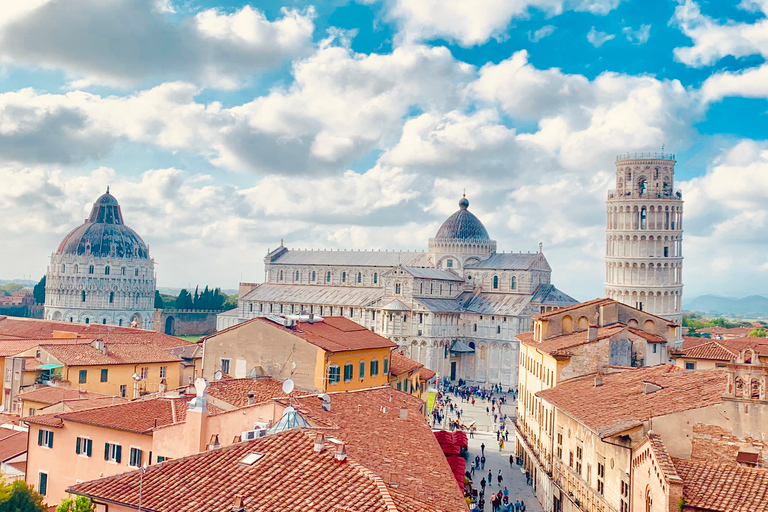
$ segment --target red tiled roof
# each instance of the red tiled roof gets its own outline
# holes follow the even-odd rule
[[[682,350],[686,350],[695,346],[700,345],[704,343],[707,343],[712,340],[705,338],[686,336],[682,336],[683,339]]]
[[[565,381],[553,388],[539,392],[535,395],[548,401],[567,414],[601,435],[611,435],[640,424],[650,418],[704,407],[722,402],[727,380],[725,371],[719,370],[697,371],[685,371],[672,365],[661,365],[652,367],[630,369],[602,376],[602,385],[594,387],[594,375]],[[644,382],[660,385],[660,390],[644,394]]]
[[[0,461],[4,462],[26,452],[27,450],[27,443],[28,433],[23,431],[17,431],[4,428],[0,428]]]
[[[64,411],[77,411],[121,403],[127,403],[129,399],[116,396],[106,396],[77,399],[65,399],[60,402],[64,407]],[[41,413],[45,414],[46,408],[41,409]]]
[[[595,342],[612,336],[626,329],[626,326],[622,324],[615,324],[608,327],[602,327],[598,328],[597,335],[595,340],[589,340],[589,332],[586,330],[547,339],[539,343],[532,343],[538,350],[553,355],[563,355],[567,354],[567,349],[586,344]]]
[[[20,416],[15,414],[0,413],[0,424],[9,424],[18,425],[20,422]]]
[[[142,343],[106,343],[107,355],[89,344],[65,345],[41,345],[41,349],[43,349],[63,364],[67,366],[110,365],[173,362],[180,362],[182,359],[166,350],[150,344]]]
[[[379,348],[394,348],[398,345],[383,336],[376,334],[351,320],[341,317],[324,317],[324,321],[312,323],[301,323],[297,329],[288,330],[293,334],[318,347],[329,352],[338,352]],[[287,329],[265,318],[257,318],[256,320],[272,326],[277,329]]]
[[[712,341],[692,347],[681,352],[681,357],[696,359],[727,361],[733,361],[738,355],[738,351],[729,349],[721,344],[721,340],[716,341]]]
[[[207,395],[237,407],[241,407],[248,404],[248,393],[253,391],[255,403],[262,402],[273,398],[286,397],[282,390],[283,383],[271,377],[259,378],[224,379],[210,383],[207,391]]]
[[[42,344],[60,344],[64,345],[79,344],[88,344],[94,340],[84,338],[74,339],[47,338],[39,339],[17,338],[9,339],[2,337],[0,340],[0,357],[8,357],[13,356]]]
[[[549,317],[554,316],[570,311],[582,308],[583,307],[593,305],[599,305],[605,303],[612,303],[617,301],[607,298],[597,298],[592,300],[561,308],[555,310],[550,312],[541,313],[533,316],[533,320],[544,319]]]
[[[654,453],[662,472],[667,480],[679,480],[680,478],[676,470],[674,463],[665,446],[661,438],[661,436],[653,432],[649,432],[647,437],[650,445]]]
[[[322,402],[313,395],[294,399],[294,405],[308,420],[315,419],[322,423],[335,426],[337,434],[332,434],[346,441],[348,455],[380,476],[395,472],[398,478],[399,491],[427,502],[442,510],[466,510],[466,504],[453,476],[452,471],[430,427],[421,413],[423,402],[418,398],[386,386],[362,390],[329,393],[331,400],[331,411],[322,410]],[[408,407],[407,421],[400,419],[400,407]]]
[[[54,426],[61,426],[64,421],[69,421],[99,426],[143,434],[147,434],[156,428],[185,421],[189,398],[153,398],[155,399],[139,400],[78,411],[26,417],[26,422]]]
[[[161,333],[140,329],[92,324],[83,324],[37,319],[14,317],[0,317],[0,337],[7,335],[25,338],[53,338],[55,333],[71,333],[81,337],[94,339],[98,338],[108,342],[135,343],[151,343],[156,346],[167,349],[191,344],[188,341]]]
[[[159,512],[217,512],[229,509],[236,494],[243,497],[242,507],[248,511],[304,511],[309,510],[390,512],[401,511],[434,510],[429,504],[415,500],[413,495],[404,496],[401,489],[393,492],[382,479],[349,457],[342,463],[335,461],[332,451],[314,452],[314,433],[299,428],[254,440],[151,466],[141,475],[136,471],[76,485],[70,488],[70,492],[137,507],[139,479],[142,487],[142,507]],[[263,456],[250,465],[241,462],[247,455],[256,453]],[[453,510],[467,510],[465,506]]]
[[[423,364],[411,359],[396,351],[392,351],[390,358],[390,375],[397,376],[414,371],[423,367]]]
[[[530,344],[535,343],[534,333],[535,332],[532,331],[528,332],[522,333],[515,335],[516,339],[517,339],[522,343]]]
[[[741,327],[727,328],[716,326],[712,327],[702,328],[695,330],[699,333],[722,334],[734,334],[742,336],[746,335],[754,328],[750,327]]]
[[[686,507],[715,512],[752,512],[768,510],[768,493],[765,492],[768,487],[768,469],[744,467],[732,464],[720,464],[709,462],[688,460],[673,458],[677,472],[683,480],[683,496]]]
[[[18,394],[17,399],[22,400],[31,401],[48,404],[53,404],[58,403],[66,399],[76,399],[103,398],[109,396],[104,394],[82,391],[76,389],[54,386],[45,386],[37,389],[23,392]]]
[[[426,381],[432,379],[436,374],[436,372],[425,367],[423,367],[419,369],[419,376],[420,380],[422,380]]]

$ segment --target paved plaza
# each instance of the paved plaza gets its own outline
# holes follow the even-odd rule
[[[512,418],[516,413],[516,402],[512,401],[512,394],[506,394],[507,404],[501,407],[501,417],[507,413],[506,428],[510,433],[501,452],[495,435],[500,423],[494,423],[493,414],[486,414],[486,407],[491,408],[490,400],[482,400],[475,396],[475,406],[468,402],[464,402],[460,397],[449,393],[452,403],[463,411],[461,420],[462,424],[468,425],[474,422],[477,430],[473,438],[468,438],[469,450],[468,465],[474,462],[475,456],[481,455],[481,445],[484,444],[486,461],[484,469],[474,471],[473,488],[481,490],[480,481],[484,476],[487,482],[489,469],[493,476],[490,483],[485,489],[485,511],[490,512],[492,508],[489,499],[490,495],[506,488],[509,490],[510,503],[514,503],[517,498],[525,502],[526,512],[542,512],[542,508],[534,496],[531,486],[526,485],[525,473],[515,464],[510,468],[509,457],[515,455],[515,437]],[[498,485],[497,476],[501,468],[503,480],[501,486]],[[457,417],[454,413],[447,416],[452,420]]]

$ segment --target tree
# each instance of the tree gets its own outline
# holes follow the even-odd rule
[[[95,507],[89,498],[82,496],[78,496],[72,500],[71,496],[64,499],[60,505],[56,508],[56,512],[92,512],[95,508]]]
[[[766,337],[766,329],[762,328],[755,328],[757,329],[753,329],[749,332],[748,336],[753,337]]]
[[[38,283],[34,286],[33,291],[33,295],[36,303],[41,304],[45,304],[45,294],[46,276],[44,275]]]
[[[42,512],[46,509],[43,504],[43,497],[35,491],[32,487],[21,480],[17,480],[9,485],[5,483],[0,484],[0,512]]]
[[[155,290],[154,304],[154,308],[157,309],[164,309],[164,303],[159,291]]]
[[[193,299],[189,292],[185,289],[182,289],[179,294],[176,300],[176,309],[193,309]]]

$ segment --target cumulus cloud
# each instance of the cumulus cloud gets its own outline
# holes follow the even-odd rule
[[[730,21],[723,23],[701,13],[699,5],[692,0],[686,0],[676,7],[673,20],[685,35],[692,39],[693,46],[674,48],[674,55],[677,60],[689,66],[696,67],[710,66],[726,56],[742,57],[757,54],[768,57],[768,18],[763,17],[754,23],[734,22]],[[741,3],[741,7],[759,8],[764,14],[768,14],[768,3],[764,2]]]
[[[640,45],[644,44],[648,41],[650,34],[651,24],[643,24],[636,30],[631,27],[623,27],[622,32],[630,43]]]
[[[528,31],[528,37],[529,41],[536,43],[554,33],[556,27],[553,25],[546,25],[535,31]]]
[[[309,52],[314,28],[314,10],[283,9],[279,18],[271,21],[260,11],[248,6],[231,13],[208,9],[173,22],[167,18],[169,4],[152,0],[114,0],[107,2],[96,0],[48,1],[36,0],[34,9],[16,8],[16,14],[0,26],[0,52],[5,60],[16,64],[62,70],[80,85],[91,83],[123,86],[138,83],[147,78],[173,78],[199,81],[218,88],[236,88],[244,84],[254,72],[280,62]]]
[[[482,44],[493,38],[502,39],[506,28],[513,19],[528,17],[533,10],[540,10],[550,15],[555,15],[567,10],[584,11],[602,15],[608,13],[618,5],[621,0],[483,0],[479,2],[467,2],[463,0],[423,0],[416,2],[405,0],[391,0],[388,4],[388,16],[397,22],[400,28],[399,39],[408,42],[443,38],[456,42],[462,46],[469,47]]]
[[[605,43],[615,38],[615,34],[609,34],[605,32],[597,31],[594,26],[593,26],[586,36],[588,42],[597,48],[601,47]]]

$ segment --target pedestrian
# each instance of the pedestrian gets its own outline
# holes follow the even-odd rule
[[[498,474],[497,478],[499,486],[501,486],[503,479],[502,471],[500,468]]]
[[[479,455],[478,457],[477,455],[475,458],[475,467],[479,467],[480,459]],[[511,454],[510,456],[510,461],[511,459]]]
[[[508,429],[505,433],[505,440],[508,441],[509,432]]]
[[[525,504],[523,500],[521,500],[521,512],[526,512],[526,508]]]
[[[489,407],[486,407],[486,411],[487,415],[490,415],[490,411]]]
[[[474,426],[470,428],[470,433],[469,437],[473,439],[474,438],[474,434],[475,428]]]
[[[480,458],[481,468],[482,469],[484,469],[484,467],[486,460],[485,456],[484,455]]]
[[[514,459],[513,455],[511,453],[509,456],[509,460],[510,468],[512,468],[513,467]]]
[[[484,490],[486,486],[486,481],[484,477],[483,477],[480,482],[481,487],[484,493]],[[481,501],[482,499],[482,495],[483,493],[481,491]]]
[[[489,487],[491,486],[493,481],[493,477],[491,469],[489,467],[487,483]]]
[[[496,434],[497,440],[498,443],[500,436],[500,431],[497,430]]]
[[[473,463],[470,468],[470,476],[473,480],[475,471],[475,466]]]
[[[517,501],[516,499],[514,506],[515,512],[520,512],[521,507],[519,498]]]
[[[503,494],[503,498],[504,504],[508,504],[509,502],[509,491],[507,487],[504,487]]]
[[[484,454],[484,450],[485,446],[484,443],[481,443],[481,453]]]

